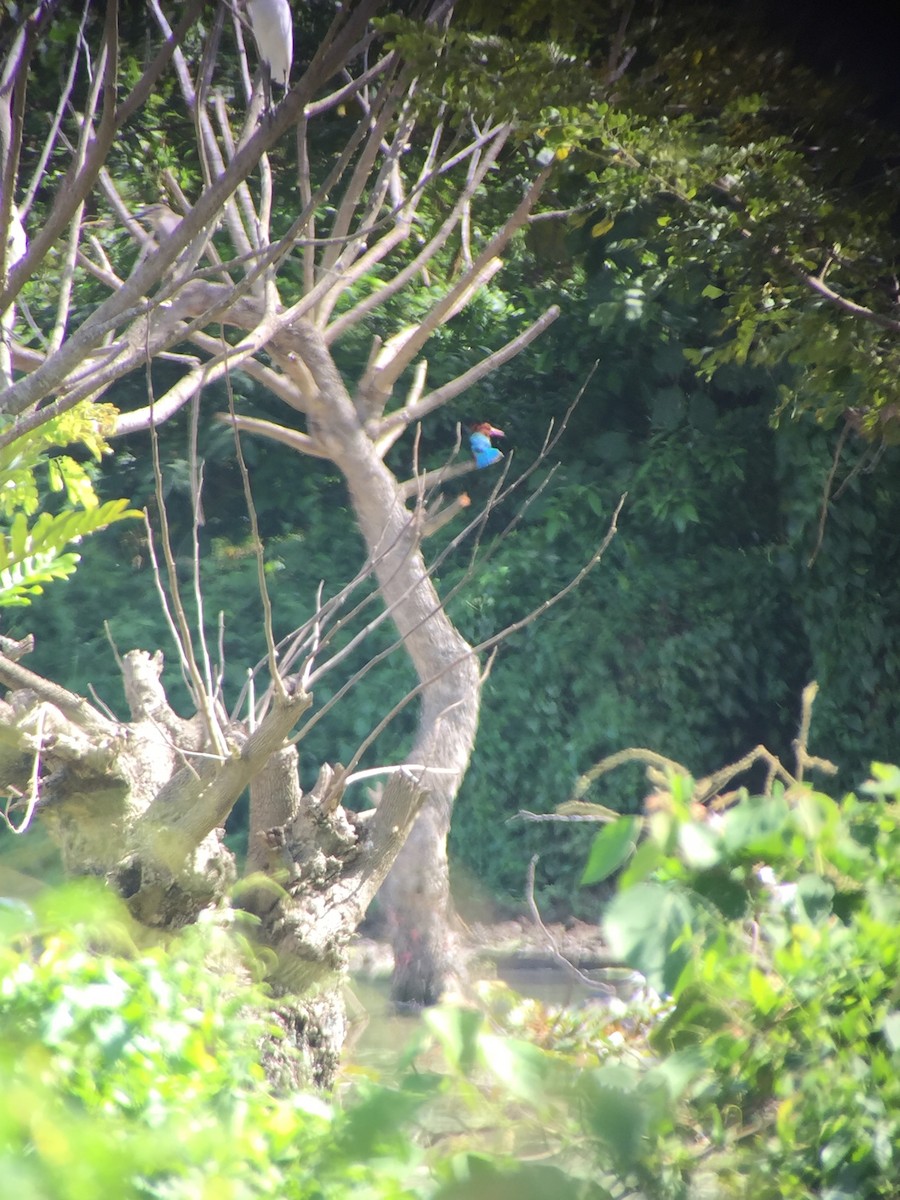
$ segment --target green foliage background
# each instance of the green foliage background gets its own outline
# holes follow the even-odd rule
[[[900,454],[891,436],[850,434],[843,446],[820,543],[823,496],[846,408],[868,399],[876,416],[896,386],[896,348],[844,319],[804,306],[797,282],[776,271],[736,232],[749,216],[799,250],[841,236],[848,289],[873,303],[894,253],[891,138],[843,88],[773,52],[764,32],[696,5],[651,27],[614,106],[590,100],[607,44],[577,6],[482,12],[476,3],[463,10],[473,29],[510,35],[508,43],[475,34],[480,59],[462,34],[450,59],[464,75],[424,81],[477,108],[514,60],[519,73],[503,100],[522,109],[522,139],[473,208],[473,243],[520,195],[523,162],[540,146],[561,156],[546,207],[573,210],[569,221],[537,221],[521,237],[503,272],[428,345],[429,383],[438,385],[517,333],[552,302],[563,315],[527,352],[423,427],[419,458],[426,467],[444,462],[458,421],[489,418],[506,430],[513,476],[537,454],[550,420],[559,420],[598,363],[554,456],[561,465],[549,488],[484,562],[451,609],[465,635],[476,642],[528,611],[569,580],[598,544],[621,492],[630,495],[603,565],[561,607],[504,644],[486,686],[478,747],[457,804],[451,846],[455,870],[472,905],[519,905],[527,857],[540,848],[545,867],[541,901],[582,912],[579,838],[507,820],[520,809],[548,810],[567,797],[575,778],[597,759],[628,744],[662,746],[699,776],[764,741],[776,753],[789,753],[803,684],[819,680],[812,743],[840,765],[844,786],[856,784],[873,758],[890,758],[898,724],[900,656],[891,633],[898,621]],[[38,635],[32,666],[78,692],[92,685],[101,698],[122,712],[121,687],[102,621],[119,648],[169,646],[140,525],[128,522],[93,539],[77,574],[7,619],[5,633]],[[341,482],[327,466],[245,438],[280,637],[310,614],[317,584],[338,588],[360,565],[360,546]],[[223,393],[209,390],[199,420],[206,521],[200,533],[207,615],[223,612],[226,694],[232,703],[263,648],[248,523],[230,434],[206,415],[228,407]],[[401,654],[374,670],[301,746],[304,780],[310,783],[321,760],[345,760],[411,681]],[[149,113],[158,128],[130,128],[111,166],[145,200],[149,168],[172,167],[192,190],[191,131],[161,92]],[[92,471],[101,499],[156,509],[147,438],[133,438]],[[166,493],[183,577],[191,575],[187,418],[160,431]],[[360,375],[373,333],[387,336],[422,312],[441,282],[434,281],[390,303],[337,349],[349,379]],[[596,798],[624,812],[639,806],[641,783],[634,771],[596,786]],[[363,764],[390,761],[406,749],[414,714],[406,709]],[[238,374],[235,400],[246,410],[281,420],[280,409]],[[125,380],[105,398],[125,409],[144,402],[143,380]],[[442,564],[439,583],[447,591],[469,565],[465,547]],[[746,213],[709,184],[728,172],[740,181]],[[494,476],[487,471],[464,481],[476,504],[487,499]],[[555,64],[542,98],[534,96],[534,78],[549,53]],[[407,438],[391,454],[399,475],[407,475],[413,451]],[[187,704],[171,653],[167,681],[176,703]],[[425,215],[439,220],[452,198],[437,191]],[[36,311],[50,299],[38,280],[28,297]],[[345,676],[324,680],[316,700],[324,703]],[[512,503],[487,523],[494,533],[512,516]],[[335,117],[334,145],[346,135],[344,114]],[[390,640],[387,629],[369,645],[374,653]],[[572,67],[587,47],[591,70]],[[453,246],[440,269],[453,271]],[[285,222],[293,198],[280,197]],[[560,45],[536,46],[549,33]]]
[[[544,900],[579,906],[576,845],[570,837],[505,822],[520,809],[547,810],[567,797],[575,779],[591,762],[626,745],[662,746],[700,775],[762,743],[788,754],[803,684],[814,677],[822,686],[813,728],[814,743],[838,763],[849,786],[873,756],[887,757],[898,725],[900,657],[890,632],[900,619],[897,600],[900,453],[888,446],[875,471],[859,471],[829,510],[822,546],[810,567],[836,436],[804,419],[770,428],[776,381],[760,369],[733,367],[707,382],[685,363],[668,314],[630,315],[627,270],[619,287],[585,270],[563,296],[553,282],[524,293],[496,290],[446,338],[435,357],[435,371],[489,336],[495,344],[551,294],[564,302],[564,315],[543,341],[450,417],[441,414],[423,436],[425,461],[440,462],[453,438],[452,417],[483,413],[506,429],[516,471],[536,453],[549,421],[566,409],[596,358],[601,363],[557,448],[558,474],[515,531],[495,549],[451,608],[465,635],[476,642],[524,614],[573,575],[602,537],[618,495],[629,492],[618,535],[601,565],[562,606],[506,643],[486,685],[477,751],[458,802],[452,834],[453,861],[467,884],[477,878],[490,898],[516,903],[529,853],[540,847],[547,867]],[[120,683],[101,623],[106,617],[118,647],[170,645],[156,600],[142,531],[136,524],[94,540],[78,574],[7,625],[11,633],[38,632],[34,665],[78,691],[93,683],[99,695],[121,710]],[[340,483],[328,469],[245,439],[264,539],[279,636],[308,616],[319,579],[336,589],[360,563],[359,543]],[[255,573],[240,485],[228,436],[214,427],[204,435],[206,525],[201,530],[207,615],[224,610],[228,693],[235,698],[246,668],[263,654]],[[308,782],[322,759],[345,761],[412,677],[397,654],[361,683],[300,748]],[[168,496],[179,531],[176,552],[186,578],[191,567],[183,433],[165,430]],[[154,508],[146,446],[135,441],[120,451],[102,487]],[[413,713],[408,709],[367,760],[367,766],[403,752]],[[599,787],[596,799],[627,811],[640,791],[634,774]],[[441,569],[440,586],[448,590],[469,563],[464,548]],[[865,443],[844,447],[842,477],[870,453]],[[492,481],[479,476],[465,482],[477,504]],[[534,257],[524,253],[516,270],[537,269]],[[317,698],[322,703],[341,680],[326,681]],[[512,516],[511,508],[490,518],[493,529]],[[699,303],[683,320],[709,317]],[[175,663],[167,676],[178,699]]]

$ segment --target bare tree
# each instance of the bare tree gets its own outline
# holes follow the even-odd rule
[[[197,715],[185,721],[171,709],[162,684],[162,656],[133,651],[122,662],[131,720],[122,722],[28,670],[17,660],[28,646],[3,645],[0,679],[12,691],[0,705],[0,765],[4,784],[53,831],[68,870],[105,877],[148,926],[177,927],[232,894],[236,865],[221,839],[222,825],[245,787],[251,793],[249,871],[239,902],[258,917],[260,939],[274,951],[273,983],[286,998],[284,1017],[299,1041],[313,1044],[317,1078],[328,1078],[341,1037],[340,1010],[328,985],[343,969],[346,943],[393,866],[386,897],[394,933],[396,998],[424,1003],[436,999],[452,966],[446,839],[452,804],[471,754],[477,725],[481,679],[477,656],[448,617],[422,553],[422,539],[457,510],[433,511],[433,485],[471,468],[461,463],[399,481],[385,463],[385,454],[409,429],[522,351],[557,317],[555,307],[451,381],[429,389],[423,351],[434,332],[461,311],[502,265],[502,254],[538,204],[550,168],[537,166],[517,205],[478,246],[470,234],[473,205],[515,133],[510,121],[455,119],[449,107],[432,103],[424,122],[416,108],[421,82],[398,53],[384,50],[370,28],[376,2],[343,6],[278,108],[265,112],[243,47],[248,40],[238,12],[219,8],[198,62],[189,62],[184,37],[197,34],[200,2],[189,3],[172,29],[158,0],[149,0],[159,44],[129,95],[119,92],[116,4],[108,4],[101,28],[87,3],[58,110],[47,117],[44,146],[26,179],[22,137],[30,64],[55,5],[44,3],[18,28],[0,77],[0,256],[14,219],[31,233],[27,253],[0,267],[0,314],[11,312],[25,282],[58,271],[57,303],[42,325],[6,322],[0,449],[78,405],[94,404],[116,381],[166,357],[182,366],[177,382],[136,410],[118,414],[116,434],[155,429],[211,385],[242,371],[285,403],[284,425],[230,411],[218,414],[241,438],[264,435],[340,468],[369,554],[356,579],[336,597],[321,598],[313,620],[278,648],[266,620],[269,651],[239,712],[227,710],[205,643],[183,616],[173,562],[158,568]],[[418,730],[407,762],[391,771],[376,809],[358,816],[341,807],[349,769],[325,766],[310,795],[299,791],[295,746],[313,719],[314,684],[343,661],[330,639],[354,585],[373,573],[387,614],[417,672]],[[171,174],[162,176],[167,195],[140,195],[110,168],[111,150],[163,78],[173,78],[195,128],[202,185],[188,197]],[[333,348],[389,300],[427,275],[455,238],[458,267],[420,321],[374,343],[362,377],[346,379],[336,365]],[[339,109],[357,113],[346,143],[324,163],[317,161],[313,133]],[[28,222],[38,187],[49,190],[48,161],[67,168],[39,227]],[[135,252],[114,262],[96,227],[128,233]],[[75,299],[86,280],[108,292],[84,318],[76,318]],[[433,189],[452,197],[439,221],[422,215]],[[450,16],[439,3],[427,18],[438,31]],[[354,290],[378,268],[378,287]],[[226,34],[237,51],[229,59],[219,51]],[[237,62],[237,86],[222,63]]]

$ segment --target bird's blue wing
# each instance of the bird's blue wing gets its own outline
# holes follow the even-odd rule
[[[479,432],[470,434],[470,445],[478,468],[486,467],[495,463],[502,457],[502,452],[492,445],[488,436]]]

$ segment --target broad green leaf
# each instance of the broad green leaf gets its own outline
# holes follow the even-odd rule
[[[697,1077],[707,1068],[706,1055],[700,1047],[689,1047],[669,1053],[662,1061],[648,1072],[648,1078],[663,1080],[671,1100],[677,1100]]]
[[[507,1088],[513,1095],[540,1105],[546,1100],[551,1079],[559,1075],[562,1064],[545,1051],[532,1043],[513,1038],[493,1035],[484,1035],[480,1038],[479,1049],[484,1064]]]
[[[708,824],[692,821],[681,824],[678,830],[678,844],[681,855],[688,866],[700,870],[706,870],[718,864],[722,857],[721,838]]]
[[[868,795],[900,797],[900,767],[892,764],[873,762],[871,768],[873,778],[865,782],[859,790]]]
[[[644,880],[658,867],[665,856],[665,852],[658,841],[651,839],[645,839],[638,847],[619,882],[621,888],[630,888]]]
[[[752,966],[747,975],[749,994],[755,1006],[763,1015],[767,1015],[782,1002],[782,997],[773,985],[769,975]]]
[[[605,827],[595,836],[585,868],[580,881],[583,887],[604,880],[626,861],[634,851],[641,826],[640,817],[626,816]]]
[[[797,882],[797,899],[804,913],[809,921],[814,924],[824,919],[831,914],[835,890],[833,885],[827,880],[816,874],[805,874]]]
[[[612,1193],[591,1179],[585,1179],[562,1168],[545,1163],[531,1162],[508,1164],[481,1153],[469,1151],[456,1156],[453,1162],[453,1181],[441,1188],[436,1194],[436,1200],[612,1200]]]
[[[687,893],[677,885],[646,882],[632,887],[617,895],[606,909],[603,921],[604,933],[613,954],[643,974],[652,988],[662,995],[672,993],[680,975],[692,956],[689,938],[696,921],[696,910]]]
[[[355,1153],[366,1156],[382,1152],[403,1135],[402,1127],[422,1105],[424,1099],[413,1092],[383,1087],[378,1087],[360,1103],[355,1105],[347,1112],[345,1120],[345,1134]]]
[[[629,1068],[619,1065],[598,1068],[584,1073],[579,1090],[581,1094],[585,1117],[594,1132],[608,1147],[620,1164],[627,1166],[635,1162],[639,1156],[651,1115],[651,1102],[638,1091],[640,1076]]]
[[[743,801],[726,813],[723,822],[723,844],[729,852],[739,851],[765,858],[771,852],[778,854],[784,848],[784,832],[791,811],[782,796],[769,799],[752,798]]]

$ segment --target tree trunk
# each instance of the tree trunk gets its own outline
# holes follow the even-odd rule
[[[426,767],[420,779],[427,795],[414,828],[408,833],[409,845],[385,886],[384,897],[395,960],[392,994],[396,1002],[423,1005],[436,1003],[457,966],[446,848],[453,802],[467,767],[476,737],[480,696],[480,673],[472,650],[446,614],[422,556],[420,521],[406,506],[394,478],[365,431],[360,404],[353,403],[322,339],[310,325],[297,323],[292,339],[315,378],[328,424],[319,435],[346,478],[357,519],[372,558],[381,594],[416,670],[421,696],[418,732],[408,760]],[[310,418],[316,423],[315,405],[310,405]]]
[[[163,656],[135,651],[126,655],[122,665],[132,721],[118,722],[0,653],[0,681],[12,689],[0,704],[0,785],[24,798],[18,807],[41,819],[59,847],[68,873],[100,877],[122,896],[135,918],[149,927],[172,932],[196,920],[201,911],[231,905],[237,872],[233,856],[224,844],[221,823],[249,782],[254,826],[249,857],[252,875],[237,893],[237,903],[255,914],[255,940],[271,953],[270,984],[280,1002],[275,1017],[301,1055],[286,1054],[276,1038],[263,1047],[263,1060],[277,1086],[332,1082],[345,1034],[340,991],[346,969],[346,946],[389,867],[423,793],[410,783],[394,788],[381,825],[342,810],[342,778],[326,767],[308,797],[298,789],[296,749],[283,741],[310,701],[302,692],[285,696],[251,733],[235,722],[225,730],[228,751],[224,758],[215,755],[201,719],[184,720],[170,709],[161,683]]]
[[[458,950],[446,849],[451,809],[447,802],[428,798],[380,893],[394,956],[394,969],[391,985],[391,999],[399,1005],[430,1005],[438,1002],[450,982],[461,974],[463,967]]]

